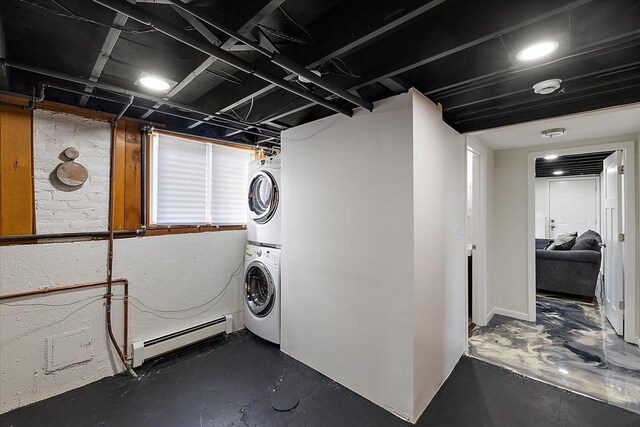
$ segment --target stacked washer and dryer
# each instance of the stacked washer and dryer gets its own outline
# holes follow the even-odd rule
[[[252,161],[249,166],[248,217],[247,231],[249,243],[246,250],[244,269],[245,286],[244,290],[245,308],[244,322],[247,329],[264,339],[277,344],[280,344],[280,255],[281,241],[280,182],[281,170],[280,155]]]

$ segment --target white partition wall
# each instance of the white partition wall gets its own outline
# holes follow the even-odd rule
[[[422,413],[441,385],[452,371],[460,356],[466,349],[467,334],[466,287],[466,264],[467,260],[465,230],[466,166],[466,150],[464,138],[442,121],[439,109],[419,92],[413,95],[414,210],[414,385],[414,420]]]
[[[356,111],[353,118],[334,116],[285,131],[283,135],[283,167],[282,202],[283,212],[282,313],[282,350],[399,416],[414,421],[424,409],[455,364],[465,348],[465,260],[464,243],[465,151],[463,139],[441,121],[440,111],[420,94],[413,91],[379,102],[373,112]]]

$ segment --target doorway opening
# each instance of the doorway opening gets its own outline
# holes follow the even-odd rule
[[[471,355],[514,370],[524,375],[640,413],[640,353],[636,337],[636,259],[634,142],[624,142],[576,148],[554,149],[528,154],[528,310],[527,317],[519,319],[496,315],[486,327],[474,330],[468,343]]]
[[[467,247],[467,311],[469,332],[473,327],[486,325],[487,321],[486,271],[487,259],[486,241],[487,235],[487,154],[485,149],[472,138],[467,138],[466,175],[466,224],[465,231]]]
[[[629,343],[637,344],[636,323],[636,259],[634,142],[617,143],[534,153],[529,153],[529,280],[529,320],[535,320],[537,291],[563,292],[583,297],[597,304],[608,325],[614,329],[616,334]],[[567,242],[564,246],[574,250],[591,249],[600,256],[598,260],[589,258],[591,253],[556,253],[552,251],[541,251],[541,245],[553,245],[549,239],[560,239],[555,243],[562,245],[562,234]],[[591,265],[591,271],[566,263],[550,263],[548,259],[554,256],[576,257],[585,255],[580,261]],[[597,277],[596,288],[592,290],[592,277]],[[564,284],[558,278],[564,276]]]

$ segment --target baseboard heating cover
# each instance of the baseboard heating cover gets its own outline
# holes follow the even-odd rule
[[[145,360],[149,360],[177,349],[206,339],[222,333],[232,333],[232,315],[228,314],[217,319],[197,325],[156,338],[148,340],[133,342],[132,345],[133,367],[137,367],[143,364]]]

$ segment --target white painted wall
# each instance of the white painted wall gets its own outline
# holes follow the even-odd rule
[[[582,146],[593,146],[609,143],[636,140],[636,164],[640,165],[638,154],[640,135],[622,135],[592,140],[575,141],[537,146],[494,151],[493,184],[493,200],[491,200],[489,233],[490,237],[490,247],[488,265],[490,278],[487,289],[490,312],[526,319],[528,311],[527,302],[527,161],[528,153],[551,149],[557,149]],[[640,302],[639,292],[636,292],[639,308]],[[640,288],[640,276],[635,282]],[[640,319],[637,319],[637,328],[640,328]]]
[[[411,92],[413,96],[413,159],[414,207],[413,211],[414,233],[414,396],[413,420],[417,420],[451,372],[466,348],[467,329],[466,292],[466,268],[465,209],[466,187],[465,173],[467,153],[464,138],[442,121],[439,108],[418,92]]]
[[[406,418],[413,415],[413,251],[412,98],[406,94],[376,104],[373,114],[357,110],[352,118],[333,116],[283,132],[282,171],[282,225],[283,229],[282,282],[282,315],[281,350],[374,402]]]
[[[114,276],[130,279],[130,297],[129,342],[152,338],[228,314],[233,314],[235,330],[243,328],[242,267],[247,239],[245,231],[218,232],[119,239],[115,242]],[[122,366],[109,342],[106,332],[103,288],[92,288],[0,302],[0,413],[61,393],[122,371]],[[106,230],[108,214],[110,124],[67,114],[36,110],[34,114],[34,155],[37,233],[93,231]],[[100,281],[106,278],[107,241],[86,241],[0,247],[0,293],[5,294],[74,283]],[[91,338],[91,359],[53,372],[47,372],[47,338],[83,329],[88,327]],[[49,175],[61,161],[57,156],[70,145],[80,150],[78,161],[89,169],[89,180],[77,191],[62,191],[52,186]],[[116,339],[122,340],[122,319],[121,284],[114,286],[113,322]],[[220,293],[216,300],[206,303]]]
[[[246,242],[246,231],[219,232],[119,239],[115,243],[114,276],[128,278],[130,282],[130,341],[147,339],[232,313],[236,329],[242,328],[242,272],[229,279],[243,261]],[[0,304],[0,413],[73,389],[121,371],[122,367],[106,336],[103,288],[90,288],[34,298],[23,298]],[[57,243],[0,247],[0,293],[4,294],[79,282],[105,280],[107,241],[89,242]],[[55,372],[46,372],[46,341],[48,337],[89,327],[91,334],[92,359]],[[122,302],[116,298],[113,304],[114,331],[117,339],[122,340]],[[142,303],[159,310],[178,310],[203,304],[223,290],[227,283],[231,283],[216,303],[178,313],[163,313],[146,308]],[[120,295],[123,287],[114,284],[114,295]]]
[[[464,280],[465,263],[464,244],[464,143],[441,122],[439,110],[413,90],[408,93],[379,102],[372,113],[358,110],[351,119],[333,116],[283,132],[283,191],[282,350],[402,418],[416,420],[464,350],[465,337]],[[433,176],[451,161],[459,162],[443,175]],[[442,216],[455,210],[455,214],[441,222]],[[433,213],[433,201],[443,212]]]
[[[91,120],[77,116],[44,110],[35,110],[33,116],[34,181],[36,214],[36,229],[38,234],[69,232],[90,232],[106,230],[108,225],[108,192],[109,174],[111,125],[103,121]],[[73,189],[60,185],[52,175],[59,164],[66,161],[60,154],[68,147],[79,149],[80,155],[76,161],[86,167],[89,173],[88,180],[79,188]]]

